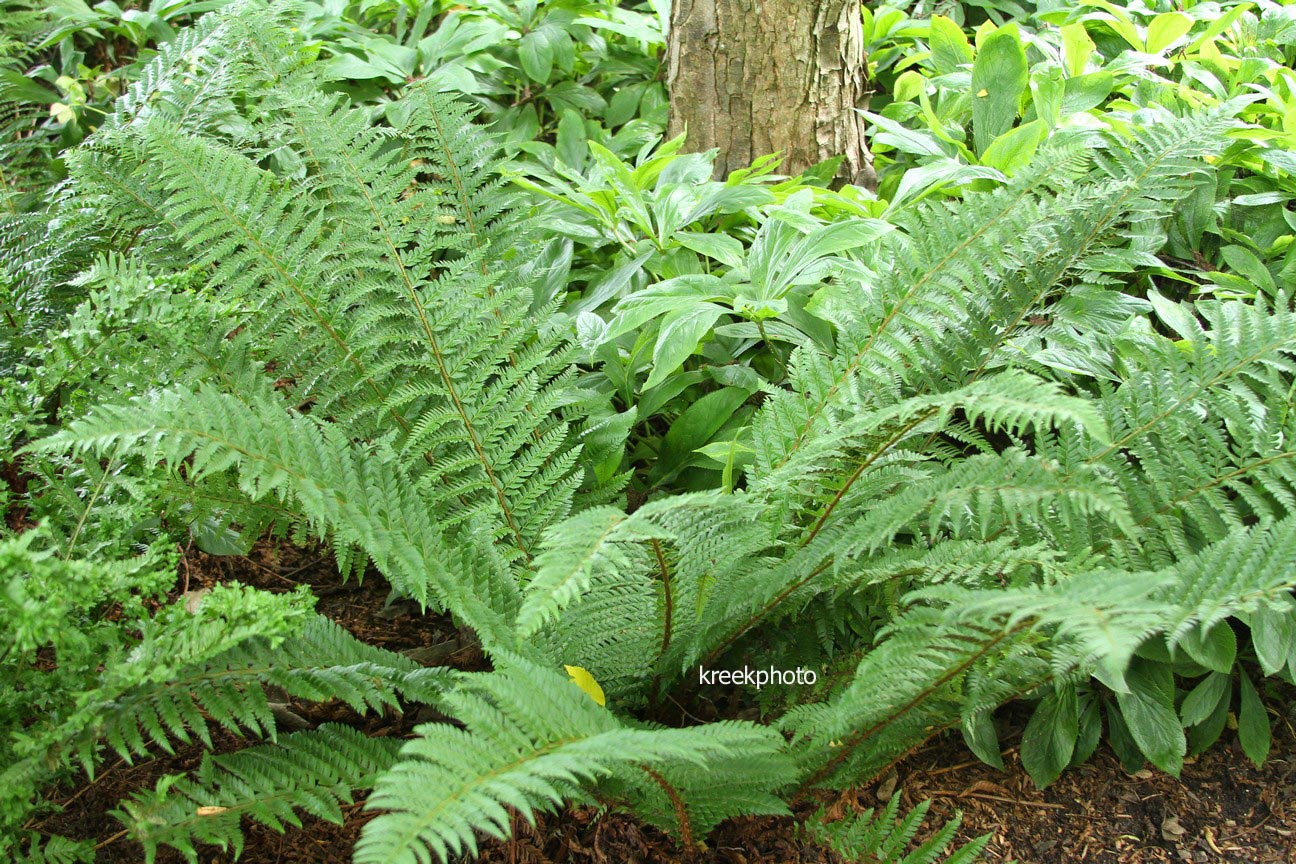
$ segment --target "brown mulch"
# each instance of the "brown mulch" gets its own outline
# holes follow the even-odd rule
[[[1005,751],[1006,773],[976,762],[956,734],[929,744],[872,785],[845,793],[830,802],[835,813],[872,808],[898,789],[905,809],[930,798],[934,800],[925,830],[963,812],[960,839],[992,834],[984,859],[991,864],[1150,864],[1164,862],[1247,862],[1251,864],[1296,864],[1296,699],[1283,712],[1273,708],[1274,741],[1270,760],[1259,770],[1244,758],[1230,732],[1211,750],[1187,764],[1179,780],[1149,769],[1129,777],[1107,749],[1045,790],[1037,790],[1022,771],[1013,747]],[[668,836],[625,815],[576,807],[558,816],[541,816],[534,827],[519,820],[512,840],[483,843],[480,861],[498,864],[832,864],[839,859],[803,839],[795,817],[735,819],[720,826],[693,855],[684,853]],[[263,542],[246,557],[212,557],[192,550],[185,556],[174,596],[233,579],[282,592],[309,583],[318,597],[317,609],[366,641],[470,670],[488,668],[481,651],[444,617],[423,617],[407,604],[386,605],[388,585],[374,573],[359,581],[342,582],[327,553]],[[177,746],[175,755],[130,766],[111,758],[92,784],[69,785],[53,796],[65,809],[41,821],[40,830],[99,841],[101,864],[136,864],[144,860],[140,848],[120,835],[121,824],[108,814],[124,796],[153,786],[162,775],[193,769],[201,758],[202,746]],[[243,864],[344,864],[367,819],[360,802],[346,810],[347,822],[340,827],[308,817],[282,835],[260,826],[248,826]],[[376,735],[407,736],[420,719],[412,713],[361,718],[338,706],[292,705],[309,722],[349,721]],[[1010,711],[1003,730],[1006,743],[1017,741],[1023,718]],[[199,857],[202,864],[230,864],[231,855],[212,848]],[[234,749],[244,743],[224,733],[216,737],[219,749]],[[176,864],[184,859],[169,849],[158,854],[158,864]]]
[[[1021,864],[1151,864],[1155,862],[1245,862],[1249,864],[1294,864],[1296,857],[1296,703],[1292,701],[1286,713],[1271,708],[1274,738],[1269,760],[1259,770],[1247,760],[1230,731],[1207,752],[1188,760],[1178,779],[1148,767],[1128,776],[1113,753],[1104,746],[1089,762],[1068,771],[1047,789],[1038,791],[1022,769],[1014,747],[1005,752],[1006,773],[975,760],[956,735],[909,758],[870,791],[887,793],[894,782],[907,806],[932,798],[930,820],[939,825],[959,810],[963,813],[962,837],[993,835],[983,860],[996,864],[1016,859]]]

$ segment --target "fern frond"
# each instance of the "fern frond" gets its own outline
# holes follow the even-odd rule
[[[240,488],[253,499],[271,495],[294,501],[318,532],[331,531],[342,543],[362,548],[398,589],[425,604],[431,599],[454,610],[489,646],[511,644],[507,623],[516,607],[516,589],[507,574],[493,571],[489,558],[476,557],[476,564],[463,572],[452,567],[465,559],[438,530],[415,488],[388,449],[353,445],[337,426],[322,425],[273,405],[250,405],[225,394],[205,390],[194,393],[160,392],[126,407],[103,408],[39,443],[43,451],[71,448],[84,452],[117,445],[175,465],[192,456],[191,476],[198,478],[232,468],[239,469]],[[486,604],[500,598],[509,604],[503,609]]]
[[[199,861],[195,844],[215,845],[240,857],[244,839],[241,822],[244,817],[280,832],[288,825],[301,827],[298,811],[332,824],[343,824],[342,806],[353,804],[355,791],[370,789],[378,777],[394,763],[400,741],[369,737],[349,727],[327,723],[318,729],[290,734],[273,743],[215,756],[205,752],[198,768],[188,775],[170,775],[161,779],[153,789],[136,792],[112,814],[127,827],[127,836],[143,846],[147,862],[154,861],[159,849],[166,845],[180,852],[190,863]]]
[[[464,851],[476,852],[478,831],[500,838],[508,832],[514,810],[530,821],[538,810],[551,810],[562,801],[586,797],[583,791],[601,780],[629,782],[631,788],[653,780],[649,771],[663,777],[673,767],[692,764],[704,769],[716,761],[752,757],[765,771],[764,794],[735,795],[733,803],[755,802],[759,809],[769,806],[768,792],[788,780],[788,763],[778,757],[782,739],[770,730],[744,723],[718,723],[694,729],[629,729],[570,682],[554,672],[521,661],[506,662],[505,667],[487,675],[464,675],[462,686],[443,698],[448,710],[466,724],[463,729],[437,723],[419,727],[420,737],[405,745],[395,766],[380,779],[366,807],[384,812],[367,824],[355,852],[357,864],[412,864],[438,858],[445,861]]]
[[[912,851],[906,851],[918,829],[926,818],[931,801],[923,801],[899,819],[899,794],[895,794],[880,813],[872,809],[834,821],[826,821],[821,810],[808,824],[810,836],[817,842],[830,847],[850,864],[871,864],[878,861],[887,864],[932,864],[939,859],[946,864],[970,864],[978,860],[991,835],[985,835],[960,846],[944,858],[961,823],[961,814],[957,814]]]

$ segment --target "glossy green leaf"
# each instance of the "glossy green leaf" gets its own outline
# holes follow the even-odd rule
[[[711,329],[726,309],[713,303],[701,303],[672,313],[663,322],[652,356],[652,370],[643,388],[650,388],[661,382],[680,367],[687,358],[694,353],[700,341]]]
[[[1184,37],[1191,29],[1193,25],[1193,20],[1183,13],[1171,11],[1159,14],[1152,19],[1148,26],[1146,36],[1146,49],[1149,53],[1160,54]]]
[[[1263,607],[1252,614],[1250,626],[1253,645],[1262,670],[1267,675],[1273,675],[1289,664],[1296,655],[1296,608],[1288,603],[1286,611]]]
[[[983,154],[995,139],[1009,130],[1016,119],[1021,98],[1028,86],[1028,73],[1025,51],[1015,27],[999,28],[984,40],[974,62],[971,80],[974,138],[977,153]]]
[[[1179,646],[1194,660],[1206,668],[1217,672],[1226,673],[1230,671],[1236,658],[1237,647],[1235,633],[1226,621],[1215,625],[1203,634],[1200,625],[1188,631],[1180,641]]]

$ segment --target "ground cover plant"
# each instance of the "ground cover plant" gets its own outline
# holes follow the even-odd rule
[[[823,792],[867,782],[931,737],[956,729],[979,758],[1000,765],[994,710],[1013,700],[1032,705],[1020,759],[1041,786],[1108,743],[1132,772],[1147,762],[1170,774],[1227,733],[1258,763],[1269,752],[1271,688],[1296,676],[1296,331],[1290,247],[1292,14],[1284,4],[872,6],[861,11],[879,94],[869,108],[879,187],[833,186],[833,164],[784,177],[774,156],[714,179],[713,157],[668,138],[659,63],[669,5],[602,1],[315,4],[239,2],[15,9],[2,49],[6,214],[0,220],[6,526],[0,536],[0,853],[20,861],[90,861],[107,841],[43,831],[54,782],[202,742],[201,765],[123,798],[112,815],[148,860],[168,848],[195,862],[204,843],[240,851],[246,827],[368,814],[355,862],[454,861],[538,813],[577,803],[630,812],[694,851],[725,818],[810,807]],[[394,602],[449,619],[486,657],[473,672],[368,645],[317,612],[309,590],[273,593],[234,583],[195,593],[176,578],[179,553],[243,554],[264,537],[329,548],[341,578],[385,579]],[[911,847],[924,808],[903,815],[896,800],[878,812],[809,829],[850,860],[972,861],[983,842],[951,849],[952,826]],[[366,735],[361,717],[390,711],[429,717],[405,740]],[[340,703],[356,721],[300,726],[292,704]]]

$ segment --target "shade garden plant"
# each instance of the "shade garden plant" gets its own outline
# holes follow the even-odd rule
[[[207,843],[239,852],[246,828],[369,815],[353,852],[356,863],[456,861],[538,813],[577,803],[630,812],[695,851],[725,818],[811,809],[828,792],[870,781],[918,744],[951,730],[981,759],[1001,765],[994,710],[1014,700],[1029,708],[1020,759],[1041,786],[1108,743],[1131,771],[1147,762],[1168,773],[1227,734],[1256,762],[1269,751],[1268,689],[1296,676],[1296,318],[1290,269],[1290,7],[1267,2],[1184,8],[989,4],[964,21],[915,5],[862,11],[882,96],[871,106],[879,188],[832,187],[833,165],[784,177],[774,157],[714,180],[712,158],[666,136],[658,65],[667,5],[600,2],[310,4],[238,0],[140,11],[104,4],[51,19],[32,7],[5,38],[6,214],[0,220],[7,524],[0,538],[0,853],[20,862],[92,861],[105,840],[43,831],[57,782],[201,743],[200,765],[125,795],[111,815],[148,861],[167,848],[194,862]],[[232,582],[199,597],[179,593],[178,554],[240,555],[265,538],[328,548],[342,578],[386,580],[392,595],[480,643],[487,672],[431,665],[362,641],[316,611],[309,590],[272,593]],[[953,824],[912,848],[925,808],[901,814],[896,799],[876,813],[807,828],[852,860],[971,861],[986,841],[951,848]],[[354,715],[427,712],[405,739],[365,735],[360,723],[284,729],[284,702],[345,704]],[[742,690],[741,711],[703,723],[692,708],[717,687]],[[49,110],[49,77],[86,98]]]

